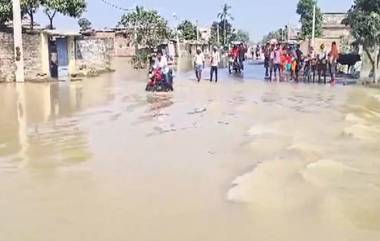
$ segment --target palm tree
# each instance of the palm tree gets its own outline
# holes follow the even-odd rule
[[[228,20],[229,20],[233,21],[234,19],[230,12],[231,6],[229,6],[226,2],[223,6],[222,10],[219,14],[218,12],[217,18],[219,18],[222,23],[223,21],[224,27],[224,46],[226,43],[227,35],[226,24]]]

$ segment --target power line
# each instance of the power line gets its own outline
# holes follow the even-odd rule
[[[129,9],[122,7],[119,6],[106,0],[101,0],[102,2],[111,7],[118,10],[123,11],[131,11],[131,9]]]

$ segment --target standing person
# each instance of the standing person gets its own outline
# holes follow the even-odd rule
[[[301,50],[300,49],[300,45],[297,44],[295,52],[296,64],[295,74],[296,82],[300,81],[299,80],[299,73],[302,67],[301,65],[303,58],[303,54]]]
[[[281,76],[281,47],[279,43],[275,49],[274,48],[273,55],[273,62],[274,74],[276,81],[280,81],[279,80]]]
[[[311,69],[312,76],[313,80],[313,84],[315,82],[315,78],[317,70],[317,63],[316,54],[314,48],[311,46],[309,50],[309,54]]]
[[[271,51],[270,50],[270,45],[271,44],[267,43],[264,50],[264,59],[265,75],[265,79],[268,79],[269,77],[270,60]]]
[[[242,73],[244,70],[244,63],[245,59],[246,49],[243,43],[242,42],[239,46],[239,62]]]
[[[336,43],[335,40],[332,44],[331,49],[329,55],[329,63],[331,79],[331,83],[333,83],[333,85],[336,81],[336,77],[337,63],[339,56],[339,51]]]
[[[215,82],[218,82],[218,68],[220,61],[220,55],[217,48],[215,47],[213,47],[213,51],[211,55],[211,67],[210,78],[210,82],[214,81],[213,80],[213,75],[215,72]]]
[[[274,68],[275,68],[274,62],[275,54],[275,46],[276,45],[272,44],[270,50],[270,59],[269,63],[270,73],[269,80],[272,81],[273,77]]]
[[[323,44],[321,44],[319,53],[318,54],[318,82],[321,83],[321,76],[322,74],[324,78],[324,82],[326,85],[326,81],[327,63],[327,53],[325,50],[325,45]]]
[[[201,49],[199,48],[197,48],[196,54],[194,58],[194,63],[196,75],[197,80],[199,83],[202,78],[202,72],[205,65],[205,59]]]
[[[259,60],[261,52],[261,49],[259,44],[257,44],[256,51],[256,60]]]
[[[281,78],[283,81],[287,81],[287,74],[288,58],[288,54],[286,49],[285,48],[282,50],[281,61]]]

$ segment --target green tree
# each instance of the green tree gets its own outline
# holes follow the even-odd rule
[[[54,18],[56,15],[56,13],[60,13],[66,16],[68,16],[76,18],[81,16],[86,9],[87,5],[85,0],[44,0],[43,4],[45,8],[44,13],[48,16],[50,23],[49,25],[50,29],[53,29],[53,22]]]
[[[12,18],[12,6],[11,1],[7,0],[0,0],[0,25],[2,25],[6,22]]]
[[[224,4],[221,12],[219,14],[218,12],[217,18],[219,18],[221,23],[223,24],[223,34],[224,32],[223,44],[226,45],[227,43],[227,38],[228,32],[227,34],[228,25],[227,27],[228,21],[233,21],[234,19],[230,12],[231,8],[232,7],[227,4]]]
[[[227,21],[222,21],[220,22],[214,22],[211,27],[211,33],[210,44],[217,46],[219,46],[223,43],[224,46],[228,45],[231,40],[230,41],[231,38],[231,36],[234,30],[231,24]],[[219,34],[219,43],[218,40],[218,32]],[[225,35],[222,33],[226,33]],[[226,39],[225,36],[227,36],[227,37]],[[230,37],[230,38],[228,38],[229,35]]]
[[[313,7],[316,6],[316,19],[315,32],[315,36],[317,37],[321,36],[322,32],[322,28],[323,16],[319,7],[317,7],[317,1],[315,0],[300,0],[297,6],[297,12],[300,16],[300,22],[302,25],[301,34],[303,38],[311,38],[312,34],[313,24]]]
[[[178,25],[177,30],[180,31],[180,35],[181,39],[188,40],[196,40],[197,38],[197,29],[196,25],[195,25],[191,22],[187,20],[184,21]]]
[[[80,31],[83,32],[91,29],[92,27],[92,23],[86,18],[81,18],[78,20],[78,24],[80,28]]]
[[[380,79],[379,69],[380,57],[380,0],[355,0],[354,4],[348,13],[348,17],[343,22],[348,25],[352,28],[352,33],[358,44],[362,45],[363,48],[366,54],[369,59],[372,66],[373,82],[378,83]]]
[[[34,28],[34,15],[44,1],[45,0],[22,0],[21,3],[24,14],[25,13],[29,16],[30,20],[30,27],[32,31]]]
[[[131,28],[135,30],[135,45],[137,49],[139,45],[144,45],[152,50],[164,41],[170,37],[170,32],[167,21],[154,10],[145,10],[143,7],[137,6],[135,11],[129,13],[122,16],[121,20],[119,24],[128,28]]]

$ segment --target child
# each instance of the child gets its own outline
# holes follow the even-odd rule
[[[287,73],[286,75],[288,60],[288,55],[286,50],[283,50],[283,54],[281,56],[281,78],[283,81],[287,81],[287,75],[286,77]]]

